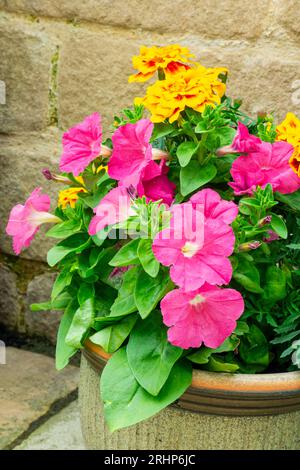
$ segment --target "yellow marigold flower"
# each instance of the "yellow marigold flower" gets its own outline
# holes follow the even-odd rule
[[[58,206],[62,208],[63,209],[65,209],[68,204],[73,208],[74,208],[76,203],[78,199],[78,193],[84,192],[88,192],[82,187],[70,187],[70,188],[63,190],[59,192],[58,202]],[[78,177],[77,180],[82,177]]]
[[[181,70],[189,69],[191,67],[187,64],[199,65],[191,59],[195,56],[187,48],[176,44],[162,47],[155,46],[151,47],[142,46],[140,49],[140,55],[134,56],[132,60],[133,66],[139,72],[129,77],[129,82],[144,82],[151,78],[157,70],[163,70],[166,75],[176,73]]]
[[[207,68],[200,66],[195,69],[191,69],[169,76],[164,80],[158,81],[147,89],[145,98],[136,98],[136,103],[144,105],[150,112],[152,122],[157,123],[162,122],[168,118],[170,123],[178,119],[182,111],[187,107],[191,108],[197,111],[202,112],[207,105],[214,106],[220,103],[221,99],[225,92],[226,88],[225,84],[219,80],[220,73],[227,73],[227,69],[223,68]]]
[[[287,113],[286,117],[282,123],[278,125],[276,129],[277,135],[276,140],[281,141],[285,141],[291,144],[294,148],[294,152],[290,160],[290,165],[294,172],[300,176],[300,120],[292,113]]]

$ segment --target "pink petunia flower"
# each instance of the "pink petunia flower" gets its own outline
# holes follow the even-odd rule
[[[230,224],[234,221],[238,214],[238,206],[234,202],[230,201],[223,200],[219,194],[215,191],[211,189],[207,188],[196,193],[189,199],[195,209],[199,208],[204,211],[205,218],[216,219],[225,223],[226,224]]]
[[[151,160],[144,169],[142,173],[139,181],[137,187],[137,192],[139,197],[146,196],[147,201],[156,201],[161,199],[163,203],[167,204],[169,207],[172,203],[174,198],[175,187],[176,188],[175,184],[168,179],[167,174],[169,170],[168,166],[166,165],[165,160],[161,160],[160,165]]]
[[[261,139],[254,135],[250,134],[248,128],[243,124],[239,121],[237,132],[231,145],[222,147],[217,151],[217,156],[221,156],[225,155],[229,153],[246,153],[259,151],[259,148],[262,143]]]
[[[80,123],[63,134],[63,153],[60,162],[60,170],[64,172],[71,173],[76,176],[83,172],[86,167],[96,158],[100,155],[109,156],[111,152],[106,146],[101,146],[102,136],[101,119],[100,114],[96,112],[85,118],[81,123]]]
[[[92,219],[89,226],[89,234],[94,235],[106,227],[126,220],[131,214],[131,209],[132,201],[129,194],[128,189],[122,186],[118,186],[118,187],[111,190],[100,202],[94,209],[95,215]]]
[[[171,266],[170,271],[170,277],[175,283],[186,291],[194,290],[199,288],[206,282],[219,285],[228,284],[232,276],[232,267],[228,257],[232,254],[234,246],[235,238],[231,227],[216,219],[205,219],[199,210],[194,210],[192,202],[173,206],[170,227],[159,232],[155,237],[152,248],[155,256],[162,265]]]
[[[149,142],[153,129],[153,123],[147,119],[142,119],[133,124],[131,123],[119,127],[112,136],[113,148],[112,155],[108,163],[108,173],[110,177],[119,181],[125,186],[127,187],[131,185],[137,187],[143,171],[147,165],[152,159],[152,147]]]
[[[58,223],[62,220],[48,212],[50,208],[50,199],[48,195],[44,194],[40,194],[42,188],[36,188],[26,201],[24,205],[18,204],[11,210],[8,223],[6,229],[7,234],[13,237],[13,246],[14,252],[18,255],[25,248],[29,247],[32,240],[39,229],[40,225],[44,223]]]
[[[168,338],[169,342],[184,349],[200,347],[203,342],[205,346],[215,349],[220,346],[224,341],[234,330],[236,326],[236,320],[240,317],[244,310],[244,302],[242,296],[238,291],[231,289],[222,289],[218,287],[212,286],[206,283],[199,289],[190,292],[186,292],[181,289],[176,289],[168,293],[162,300],[160,304],[164,322],[166,326],[170,327],[168,331]]]
[[[268,183],[272,185],[273,190],[285,194],[292,193],[300,188],[300,178],[294,173],[289,164],[289,160],[294,150],[293,146],[286,142],[276,142],[272,144],[264,141],[257,152],[249,153],[248,155],[239,157],[232,163],[231,174],[234,181],[228,184],[234,189],[236,195],[248,194],[252,195],[257,186],[264,188]]]

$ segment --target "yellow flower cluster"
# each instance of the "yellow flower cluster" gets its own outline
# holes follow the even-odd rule
[[[286,117],[282,123],[276,127],[277,135],[276,140],[281,141],[285,141],[291,144],[294,148],[294,152],[290,160],[290,165],[294,172],[300,176],[300,120],[292,113],[287,113]]]
[[[219,76],[227,73],[227,69],[223,68],[206,68],[201,65],[196,68],[190,69],[179,72],[173,75],[167,76],[165,80],[158,81],[148,88],[145,97],[136,99],[136,104],[142,104],[150,111],[152,122],[157,123],[162,122],[167,119],[171,123],[178,119],[181,112],[187,107],[191,108],[199,112],[203,111],[207,105],[214,106],[220,103],[221,99],[225,92],[226,88],[225,84],[220,81]]]
[[[132,58],[133,66],[139,72],[129,77],[129,82],[144,82],[151,78],[158,70],[164,71],[165,75],[176,73],[181,70],[185,70],[191,67],[187,64],[196,65],[198,64],[191,59],[194,55],[190,53],[189,49],[176,44],[167,46],[159,47],[156,46],[150,47],[141,46],[139,55]]]
[[[73,208],[74,208],[76,203],[78,199],[78,193],[83,192],[87,192],[85,188],[81,187],[70,187],[70,188],[63,190],[62,189],[59,193],[58,200],[58,207],[65,209],[68,204]],[[79,183],[84,184],[83,178],[79,175],[76,179]]]

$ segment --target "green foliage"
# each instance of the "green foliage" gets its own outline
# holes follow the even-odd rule
[[[180,186],[182,195],[186,196],[203,186],[210,181],[216,176],[217,170],[215,166],[211,163],[207,164],[206,166],[200,167],[198,162],[193,160],[186,166],[181,169],[180,174]]]
[[[102,374],[100,384],[101,395],[104,405],[104,413],[106,421],[111,432],[137,423],[154,415],[167,406],[175,401],[181,396],[191,383],[192,375],[192,371],[191,366],[184,362],[177,362],[174,366],[165,384],[162,388],[158,395],[154,396],[148,393],[136,380],[129,365],[125,348],[123,347],[114,354],[105,367]]]
[[[137,315],[132,315],[127,316],[117,323],[113,324],[102,329],[96,333],[92,335],[89,339],[94,343],[101,346],[107,353],[112,353],[118,350],[130,333],[135,324],[137,319]]]
[[[165,271],[161,270],[155,278],[151,277],[143,270],[139,270],[137,274],[137,278],[135,287],[134,292],[134,300],[138,310],[142,318],[145,319],[155,308],[158,303],[171,288],[172,284],[167,275],[165,275]]]

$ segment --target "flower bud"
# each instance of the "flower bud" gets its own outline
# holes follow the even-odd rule
[[[59,183],[68,184],[68,185],[73,184],[71,180],[70,180],[66,177],[59,175],[51,173],[50,169],[46,168],[45,167],[42,171],[42,173],[46,179],[50,181],[51,180]]]
[[[239,245],[238,250],[240,252],[245,252],[257,249],[258,248],[261,246],[262,242],[258,241],[250,241],[252,242],[241,243],[243,244]]]
[[[272,217],[273,216],[269,215],[263,218],[258,221],[257,226],[260,228],[271,223]]]

